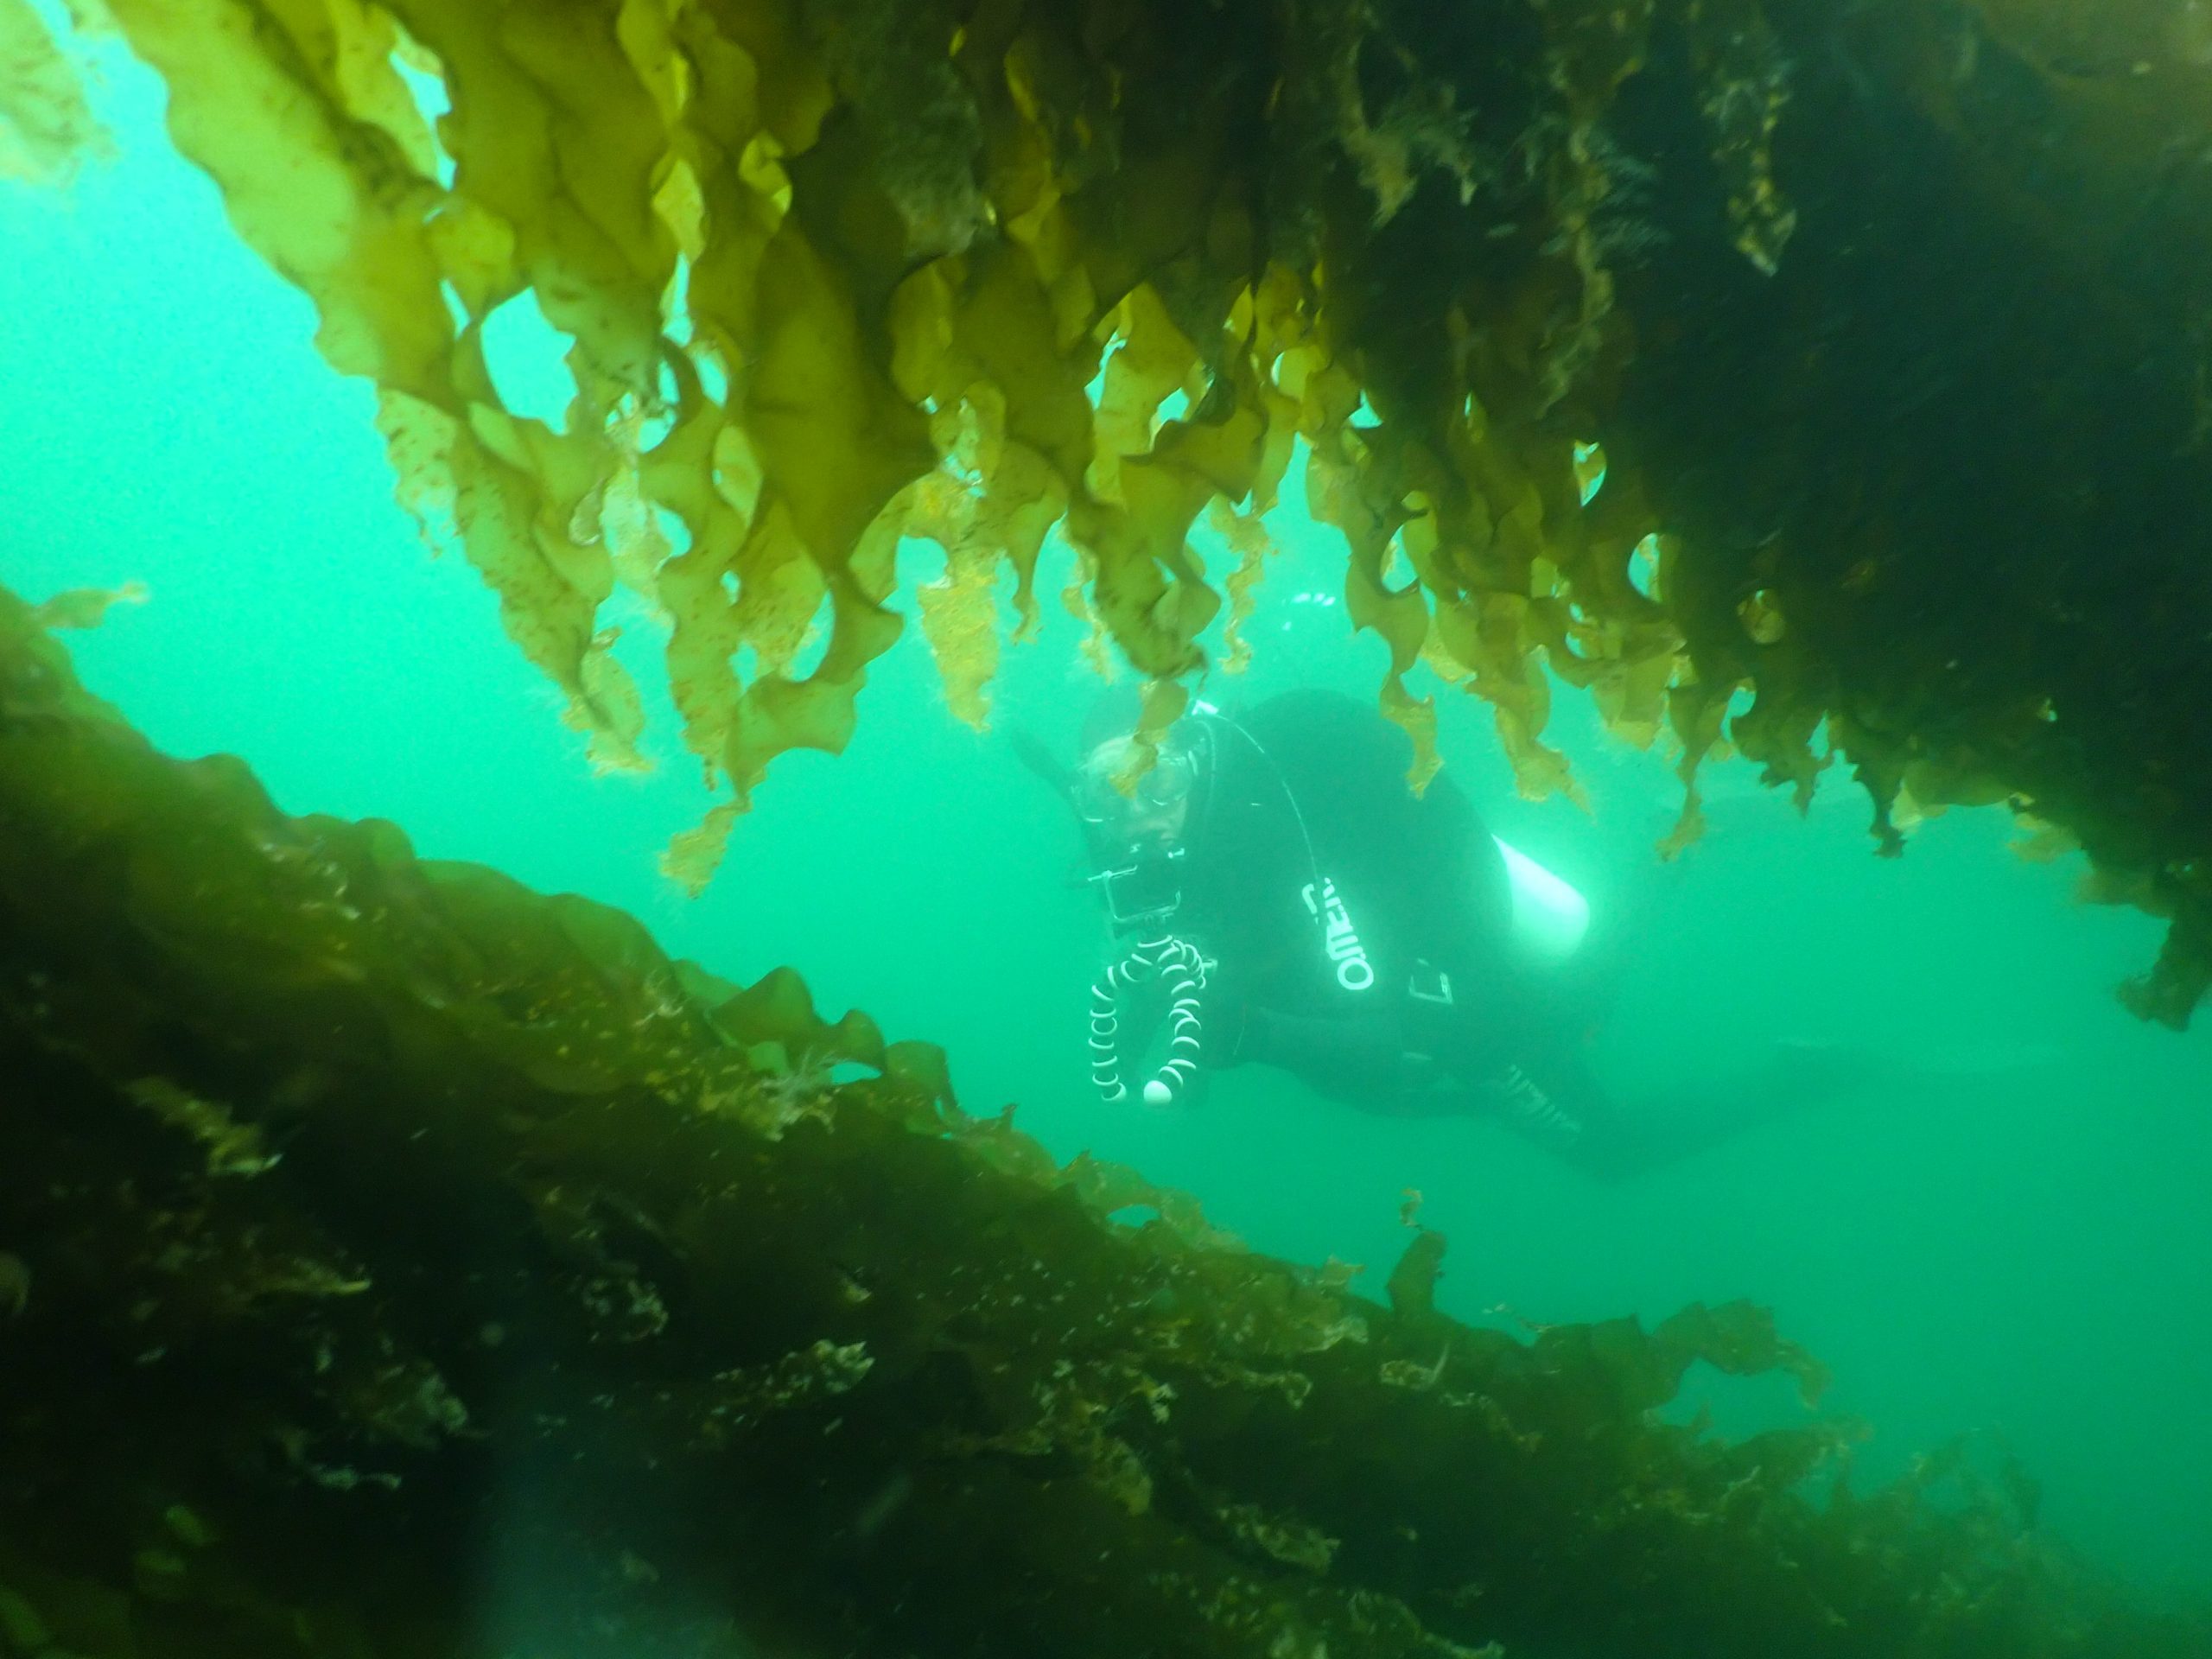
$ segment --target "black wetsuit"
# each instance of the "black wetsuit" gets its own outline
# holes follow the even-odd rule
[[[1415,798],[1407,785],[1410,741],[1370,707],[1330,692],[1304,691],[1277,696],[1238,715],[1195,715],[1202,778],[1185,826],[1182,901],[1166,927],[1215,959],[1202,1064],[1277,1065],[1326,1095],[1369,1111],[1394,1115],[1491,1114],[1592,1173],[1619,1177],[1696,1149],[1772,1112],[1784,1090],[1803,1097],[1796,1073],[1750,1076],[1665,1113],[1625,1113],[1606,1095],[1585,1055],[1592,1009],[1566,976],[1547,975],[1516,954],[1505,859],[1472,807],[1447,776]]]

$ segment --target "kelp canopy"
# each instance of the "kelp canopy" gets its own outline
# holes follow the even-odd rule
[[[392,825],[283,817],[236,760],[168,761],[82,690],[41,624],[87,620],[81,599],[34,611],[0,589],[0,1655],[16,1659],[219,1654],[228,1659],[494,1659],[506,1655],[880,1659],[2202,1659],[2212,1626],[2134,1611],[2035,1531],[2031,1482],[1979,1483],[1939,1457],[1878,1492],[1853,1487],[1842,1425],[1816,1424],[1731,1444],[1659,1416],[1690,1364],[1790,1374],[1812,1395],[1821,1369],[1746,1306],[1511,1336],[1461,1326],[1433,1306],[1441,1238],[1414,1233],[1379,1303],[1211,1234],[1189,1201],[1086,1159],[1061,1170],[1007,1122],[962,1116],[920,1052],[886,1046],[866,1020],[821,1021],[788,974],[740,991],[663,957],[631,918],[575,898],[542,898],[482,868],[416,861]]]
[[[1421,735],[1432,713],[1402,683],[1419,661],[1489,700],[1526,786],[1555,787],[1565,768],[1542,744],[1548,665],[1638,741],[1670,724],[1691,772],[1726,729],[1735,747],[1803,792],[1839,752],[1870,791],[1885,847],[1900,805],[2005,801],[2085,845],[2107,888],[2174,921],[2132,1006],[2178,1027],[2212,982],[2212,784],[2197,728],[2212,701],[2205,284],[2212,280],[2212,29],[2196,0],[106,0],[115,23],[168,81],[176,141],[219,181],[239,232],[320,305],[327,358],[379,387],[382,425],[410,504],[460,532],[524,651],[562,686],[607,762],[632,760],[640,702],[611,655],[599,607],[626,582],[669,619],[668,674],[692,749],[735,798],[675,852],[679,874],[703,880],[738,806],[779,751],[845,741],[868,663],[893,641],[900,537],[941,542],[947,567],[918,601],[957,709],[981,717],[1004,579],[1025,615],[1041,539],[1058,523],[1082,559],[1074,601],[1160,688],[1149,719],[1168,717],[1224,594],[1247,594],[1266,548],[1256,525],[1303,437],[1315,510],[1348,539],[1350,614],[1390,644],[1384,708]],[[561,430],[504,408],[482,353],[485,320],[525,289],[573,345],[577,397]],[[1,0],[20,149],[52,150],[78,125],[21,0]],[[1207,571],[1185,538],[1202,512],[1227,530],[1238,569]],[[427,124],[405,76],[442,83],[451,112]]]

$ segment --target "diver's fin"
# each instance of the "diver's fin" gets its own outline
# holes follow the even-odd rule
[[[1819,1100],[1873,1088],[1904,1089],[2016,1078],[2063,1065],[2065,1051],[2052,1043],[2012,1041],[1951,1044],[1914,1052],[1868,1045],[1784,1037],[1774,1040],[1765,1068],[1777,1079]]]
[[[1910,1077],[1959,1081],[2010,1078],[2063,1065],[2068,1058],[2061,1046],[2044,1041],[1993,1040],[1943,1045],[1911,1055],[1900,1064],[1903,1070]]]

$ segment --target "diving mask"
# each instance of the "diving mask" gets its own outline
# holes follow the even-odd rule
[[[1168,812],[1187,802],[1196,785],[1197,758],[1188,747],[1164,746],[1151,766],[1138,777],[1127,794],[1120,785],[1120,773],[1127,752],[1096,759],[1076,776],[1075,804],[1083,820],[1092,825],[1123,825],[1140,823],[1154,814]]]
[[[1149,766],[1128,779],[1139,758],[1130,740],[1114,740],[1094,749],[1074,779],[1071,799],[1086,826],[1094,873],[1088,879],[1100,888],[1116,932],[1164,923],[1182,904],[1187,819],[1200,779],[1200,755],[1196,747],[1179,732],[1161,743]]]

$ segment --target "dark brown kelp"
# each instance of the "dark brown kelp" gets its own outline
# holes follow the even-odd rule
[[[785,974],[741,993],[662,957],[634,922],[580,899],[539,897],[484,868],[416,861],[392,826],[282,817],[236,761],[168,761],[80,690],[33,610],[0,595],[0,1653],[17,1656],[634,1654],[1098,1655],[1516,1655],[2142,1659],[2202,1654],[2207,1637],[2127,1614],[1993,1492],[1930,1503],[1915,1483],[1821,1505],[1806,1492],[1843,1437],[1819,1426],[1731,1446],[1656,1418],[1692,1362],[1821,1382],[1819,1369],[1743,1306],[1512,1338],[1458,1325],[1429,1300],[1441,1239],[1416,1235],[1386,1308],[1210,1233],[1187,1201],[1086,1160],[1058,1170],[1006,1119],[962,1116],[926,1050],[884,1044],[864,1019],[824,1024]]]

